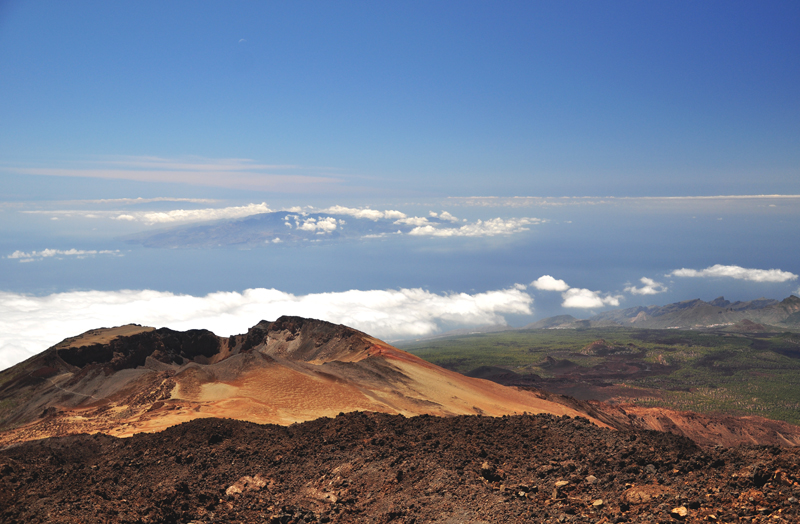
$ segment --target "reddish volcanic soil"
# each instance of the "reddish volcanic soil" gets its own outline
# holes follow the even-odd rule
[[[702,447],[750,445],[764,445],[786,447],[800,447],[800,427],[784,422],[754,416],[740,417],[718,414],[703,414],[660,408],[643,407],[630,404],[611,404],[603,402],[578,400],[571,397],[556,394],[534,388],[524,388],[553,403],[560,403],[603,423],[609,427],[622,430],[627,429],[652,430],[668,432],[689,438]]]
[[[138,434],[124,440],[104,435],[75,435],[19,444],[0,451],[0,521],[5,523],[154,522],[180,523],[243,522],[299,523],[306,522],[485,522],[567,522],[600,524],[623,522],[800,522],[800,450],[761,447],[702,449],[686,438],[660,432],[607,430],[583,420],[542,414],[496,418],[475,416],[440,417],[354,413],[285,427],[219,419],[199,419],[153,434]]]
[[[549,401],[529,392],[466,376],[436,366],[352,328],[299,317],[281,317],[275,322],[261,322],[244,334],[223,339],[204,329],[184,332],[135,326],[94,330],[63,342],[26,361],[0,373],[0,445],[57,436],[100,432],[121,437],[160,430],[198,418],[230,418],[259,423],[290,424],[351,411],[375,411],[409,416],[423,414],[443,416],[478,414],[495,416],[532,413],[578,416],[583,414],[562,403]]]

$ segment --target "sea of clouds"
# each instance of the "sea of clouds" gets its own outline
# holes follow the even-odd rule
[[[471,294],[462,293],[438,294],[421,289],[365,290],[297,295],[273,289],[248,289],[242,292],[219,292],[196,296],[149,290],[87,291],[58,293],[40,297],[14,293],[0,293],[0,370],[9,367],[69,337],[100,327],[112,327],[131,323],[180,330],[206,328],[223,337],[243,333],[261,320],[273,320],[282,315],[304,316],[347,325],[384,339],[411,338],[435,333],[445,326],[468,326],[506,323],[503,314],[532,314],[533,298],[522,289],[515,288]]]
[[[446,329],[487,325],[507,325],[505,315],[532,315],[534,299],[529,291],[561,294],[563,308],[590,310],[620,306],[625,295],[574,287],[550,275],[543,275],[528,285],[516,284],[508,288],[477,293],[435,293],[419,288],[356,290],[298,295],[274,289],[257,288],[241,291],[223,291],[197,296],[152,290],[72,291],[40,296],[0,291],[0,370],[24,360],[69,337],[100,327],[112,327],[132,323],[178,330],[207,329],[223,337],[241,333],[262,320],[274,320],[283,315],[294,315],[319,319],[349,326],[390,341],[431,335]],[[715,265],[701,270],[681,268],[668,273],[665,277],[745,280],[762,283],[797,281],[799,275],[778,269],[762,269]],[[667,285],[642,276],[640,288],[630,284],[623,290],[631,295],[651,295],[667,292]]]

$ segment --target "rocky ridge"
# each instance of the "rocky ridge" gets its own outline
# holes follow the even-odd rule
[[[349,327],[298,317],[282,317],[273,322],[262,321],[240,336],[219,337],[206,330],[177,331],[136,326],[95,330],[67,340],[22,363],[0,373],[0,444],[71,434],[102,432],[121,437],[161,429],[197,418],[224,417],[261,423],[289,424],[352,411],[372,411],[408,415],[430,414],[435,415],[541,413],[581,415],[563,404],[551,402],[531,393],[450,372]]]

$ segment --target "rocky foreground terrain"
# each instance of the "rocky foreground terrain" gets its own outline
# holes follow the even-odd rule
[[[194,420],[157,433],[141,433],[122,439],[101,434],[68,436],[18,444],[0,451],[0,521],[5,523],[154,522],[208,523],[261,522],[282,523],[323,522],[564,522],[587,523],[646,522],[800,522],[800,449],[771,447],[701,448],[689,439],[667,433],[637,430],[621,431],[600,428],[584,419],[549,415],[417,417],[371,413],[352,413],[284,427],[210,418]]]

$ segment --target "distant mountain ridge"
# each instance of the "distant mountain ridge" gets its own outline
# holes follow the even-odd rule
[[[684,301],[663,306],[640,306],[603,312],[583,321],[569,315],[563,315],[547,318],[525,326],[523,329],[574,329],[584,327],[605,327],[620,326],[653,329],[715,329],[727,331],[768,331],[800,329],[800,298],[792,295],[781,301],[763,298],[747,301],[730,302],[722,296],[708,302],[698,299]]]
[[[123,237],[126,242],[156,248],[212,248],[229,246],[252,247],[272,244],[369,238],[399,233],[407,234],[420,224],[395,217],[356,217],[351,215],[334,213],[301,213],[289,211],[279,211],[257,214],[235,219],[225,219],[207,223],[183,225],[154,231],[148,231]],[[438,217],[429,216],[422,219],[426,225],[439,226],[451,223]]]

